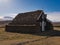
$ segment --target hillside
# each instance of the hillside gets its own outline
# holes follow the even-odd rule
[[[3,27],[12,21],[10,20],[6,20],[4,21],[0,21],[0,27]]]
[[[53,22],[53,24],[52,22],[53,26],[60,26],[60,22]]]

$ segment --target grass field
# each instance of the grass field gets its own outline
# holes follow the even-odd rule
[[[60,35],[56,36],[58,35],[53,36],[49,36],[45,35],[46,36],[32,34],[27,34],[15,33],[9,32],[5,32],[5,28],[0,28],[0,45],[13,45],[17,44],[21,45],[19,44],[24,45],[60,45]],[[60,28],[56,28],[55,26],[55,30],[58,30],[59,32]],[[24,42],[23,43],[23,44],[20,43]],[[43,34],[44,34],[44,33],[43,32]]]

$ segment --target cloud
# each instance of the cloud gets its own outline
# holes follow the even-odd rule
[[[12,0],[0,0],[0,3],[7,3],[11,1]]]
[[[9,16],[14,18],[17,14],[18,13],[8,13],[10,14],[6,14],[6,16]]]
[[[47,12],[47,18],[53,22],[60,22],[60,12]]]
[[[11,6],[12,2],[12,0],[0,0],[0,9],[6,8]]]
[[[14,18],[16,18],[14,17],[18,14],[16,13],[12,13],[8,14],[5,14],[5,16],[3,15],[4,16],[0,16],[0,21],[3,20],[12,20]]]
[[[3,19],[3,16],[0,16],[0,19]]]

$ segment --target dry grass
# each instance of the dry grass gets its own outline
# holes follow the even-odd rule
[[[48,36],[41,36],[37,35],[27,34],[15,33],[9,32],[5,32],[5,29],[4,28],[0,28],[0,45],[9,45],[18,43],[23,42],[34,40],[39,39],[41,39],[41,40],[28,43],[24,44],[25,45],[60,45],[60,36],[56,36],[45,38]],[[54,28],[60,30],[60,28],[56,28],[56,27]],[[45,39],[42,39],[43,37]]]
[[[10,43],[11,42],[11,43],[15,43],[16,42],[30,41],[30,40],[34,40],[34,39],[40,39],[40,38],[43,38],[43,36],[32,35],[32,34],[20,34],[20,33],[5,32],[5,29],[4,28],[0,28],[0,44],[4,44],[5,45],[6,43]],[[4,43],[5,43],[5,44]]]
[[[60,27],[54,27],[55,30],[59,30],[60,32]]]
[[[19,40],[24,39],[36,39],[41,37],[43,36],[37,36],[30,34],[25,34],[15,33],[9,32],[5,32],[4,28],[0,28],[0,40],[10,40],[21,39]]]

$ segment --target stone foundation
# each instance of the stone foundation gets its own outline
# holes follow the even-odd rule
[[[37,33],[41,31],[39,26],[18,26],[6,25],[5,31],[10,32],[14,32],[25,33]]]

